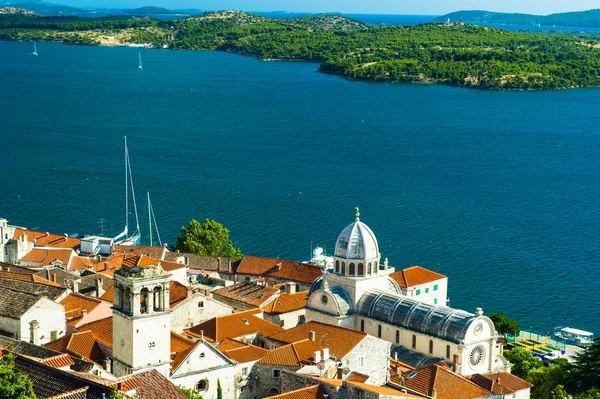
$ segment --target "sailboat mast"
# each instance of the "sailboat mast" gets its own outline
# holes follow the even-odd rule
[[[125,192],[125,196],[126,202],[125,200],[126,218],[125,230],[127,233],[128,229],[128,183],[129,185],[128,176],[128,169],[129,171],[128,164],[128,157],[127,140],[126,136],[124,136],[125,144],[125,188],[126,188]],[[126,232],[125,238],[127,238],[127,234]]]
[[[152,246],[152,235],[153,237],[152,229],[151,204],[150,199],[149,192],[147,192],[148,208],[149,226],[149,230],[150,246]]]

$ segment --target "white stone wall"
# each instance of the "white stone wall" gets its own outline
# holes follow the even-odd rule
[[[384,385],[388,380],[390,350],[391,344],[381,339],[376,338],[372,336],[367,336],[354,348],[346,356],[341,359],[343,367],[347,367],[351,370],[363,373],[377,380],[378,384]]]
[[[121,376],[127,370],[121,370],[118,364],[118,360],[135,370],[152,365],[164,364],[170,362],[170,313],[158,313],[134,317],[128,317],[114,311],[113,316],[113,356],[115,360],[113,368],[116,376]]]
[[[187,278],[187,267],[181,267],[181,268],[169,271],[172,275],[171,277],[171,281],[175,281],[180,283],[185,286],[189,286],[190,284]]]
[[[171,329],[181,334],[185,328],[189,328],[218,316],[231,314],[234,309],[230,306],[222,303],[212,298],[196,292],[192,297],[185,300],[172,309],[171,318]]]
[[[230,360],[220,353],[207,342],[203,341],[196,345],[194,349],[169,378],[175,385],[181,386],[195,390],[199,381],[203,380],[207,380],[207,389],[199,394],[205,399],[217,399],[217,391],[218,381],[220,381],[224,399],[235,399],[236,395],[235,381],[236,365]]]
[[[301,317],[302,316],[306,317],[306,307],[298,310],[290,312],[279,314],[273,314],[264,313],[264,319],[281,326],[285,329],[290,329],[298,325]]]
[[[35,319],[39,322],[38,335],[41,345],[51,341],[51,332],[56,330],[57,338],[64,336],[67,330],[65,315],[65,310],[64,306],[46,298],[41,298],[38,302],[21,317],[20,324],[20,340],[30,342],[30,327],[29,323]]]
[[[435,281],[409,287],[406,290],[406,296],[429,304],[441,306],[445,306],[446,302],[448,289],[448,278],[443,278]]]

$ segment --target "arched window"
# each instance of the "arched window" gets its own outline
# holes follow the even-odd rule
[[[416,349],[416,335],[413,335],[412,338],[412,349]]]
[[[272,395],[278,395],[279,393],[278,389],[274,388],[272,388],[269,390],[269,394]]]
[[[429,354],[433,354],[433,340],[430,340],[429,343]]]
[[[161,302],[161,287],[156,287],[154,288],[153,293],[153,310],[155,311],[159,311],[162,309]]]
[[[345,275],[346,273],[345,262],[342,262],[341,267],[341,274]]]
[[[354,276],[355,274],[355,265],[354,263],[350,263],[349,266],[349,275]]]
[[[196,388],[196,391],[202,393],[206,392],[208,389],[208,380],[204,379],[199,381],[198,381],[195,388]]]
[[[361,322],[360,328],[361,332],[364,332],[365,324],[364,319],[362,319]]]
[[[131,292],[129,288],[127,288],[123,291],[122,300],[123,298],[122,304],[122,308],[126,311],[131,312],[132,308],[131,303],[132,305],[131,296]]]
[[[398,329],[396,332],[396,343],[399,344],[400,342],[400,332]]]
[[[381,338],[382,336],[382,326],[380,325],[378,325],[378,337]]]
[[[364,276],[364,265],[363,263],[359,263],[358,266],[358,276]]]
[[[451,350],[450,345],[447,345],[446,348],[446,358],[449,359],[450,359],[450,352]]]
[[[147,288],[143,288],[140,293],[140,313],[148,313],[149,308],[148,303],[149,295],[149,291]]]
[[[339,260],[336,260],[335,265],[335,272],[338,273],[340,272],[339,267],[340,267],[340,263]]]
[[[373,274],[372,273],[372,269],[370,261],[368,264],[367,273],[369,275]]]

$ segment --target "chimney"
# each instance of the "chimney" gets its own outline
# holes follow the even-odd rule
[[[394,352],[394,360],[397,361],[398,361],[398,353],[396,352]]]
[[[330,348],[323,348],[322,353],[322,357],[324,361],[328,360],[330,358],[329,349]]]
[[[476,315],[478,316],[482,316],[483,314],[483,309],[478,307],[477,309],[476,307]]]
[[[86,317],[87,315],[87,310],[85,309],[83,309],[81,310],[82,314],[82,318]]]
[[[221,261],[221,257],[217,257],[217,266],[218,266],[217,270],[220,271],[221,271],[221,266],[222,262]]]
[[[237,282],[237,275],[236,273],[233,277],[234,284],[238,283]]]
[[[316,339],[316,335],[315,331],[309,331],[309,333],[308,338],[312,341],[314,342]]]
[[[79,282],[75,280],[73,280],[72,283],[72,289],[73,293],[79,293]]]
[[[318,350],[314,352],[314,357],[313,359],[315,364],[321,362],[321,351]]]
[[[103,362],[104,367],[107,372],[112,373],[112,364],[111,359],[107,357]]]
[[[187,287],[186,296],[187,299],[191,298],[193,295],[193,291],[191,287]]]
[[[454,354],[453,357],[453,365],[452,369],[456,374],[457,370],[459,357],[457,354]]]
[[[29,323],[30,327],[30,343],[35,344],[33,345],[38,345],[40,344],[39,339],[39,323],[37,320],[33,320]]]
[[[103,282],[101,278],[97,278],[95,282],[96,288],[96,297],[99,298],[102,296],[104,290],[103,289]]]
[[[286,284],[285,289],[286,293],[291,294],[295,294],[296,292],[296,284],[292,282],[286,282]]]
[[[52,282],[57,283],[57,274],[55,273],[53,274],[52,275]]]

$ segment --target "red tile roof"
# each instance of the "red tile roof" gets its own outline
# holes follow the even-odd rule
[[[112,316],[88,323],[78,327],[77,329],[82,332],[89,331],[93,333],[95,339],[101,343],[107,346],[112,347],[113,341],[112,330],[113,323]]]
[[[38,267],[51,266],[55,262],[68,266],[74,253],[72,249],[54,249],[42,248],[36,247],[27,253],[19,262],[26,262],[39,263],[34,267]]]
[[[312,321],[281,332],[270,335],[269,338],[279,342],[288,343],[297,342],[305,339],[309,337],[309,332],[314,331],[316,337],[315,342],[319,343],[323,348],[329,348],[331,354],[342,360],[358,343],[360,343],[368,334],[357,331],[316,321]]]
[[[391,380],[414,391],[422,394],[431,396],[435,390],[436,395],[436,399],[476,399],[487,396],[491,393],[468,379],[452,371],[446,367],[435,364],[433,365],[421,368],[415,370],[416,374],[410,379],[404,379],[404,384],[402,384],[402,380],[397,376]]]
[[[246,311],[216,317],[184,331],[198,338],[203,330],[204,338],[212,342],[220,342],[227,338],[235,338],[260,332],[266,337],[285,330],[280,326],[263,319],[259,316],[262,312],[259,308]]]
[[[36,359],[40,362],[55,368],[61,368],[69,366],[75,363],[71,357],[67,354],[61,354],[59,355],[43,359]]]
[[[36,239],[36,245],[55,248],[67,248],[76,249],[80,247],[80,239],[68,236],[48,233],[16,228],[13,235],[13,239],[17,240],[24,235],[26,235],[26,239],[29,243]]]
[[[322,388],[318,385],[314,385],[308,387],[296,390],[273,396],[267,397],[270,399],[323,399],[327,398]]]
[[[322,273],[322,269],[317,266],[293,261],[251,256],[244,256],[235,272],[238,274],[248,275],[252,276],[273,278],[281,280],[290,281],[306,284],[312,284]]]
[[[154,259],[162,260],[165,258],[165,254],[169,251],[165,247],[161,246],[134,246],[114,245],[114,251],[124,253],[130,255],[134,255],[139,256],[144,255],[150,257]]]
[[[270,314],[280,314],[298,310],[307,307],[308,291],[303,291],[293,294],[283,293],[280,295],[273,301],[262,307],[264,312]]]
[[[346,379],[346,381],[352,382],[365,383],[369,378],[369,376],[355,371],[353,371]]]
[[[61,285],[41,277],[35,274],[18,273],[5,271],[0,270],[0,279],[12,279],[31,282],[48,285],[56,287],[61,287]]]
[[[431,282],[446,278],[446,276],[418,266],[413,266],[403,270],[393,273],[389,276],[392,278],[402,287],[406,288]]]
[[[272,286],[267,286],[250,281],[243,281],[228,287],[224,287],[211,292],[217,297],[221,297],[238,301],[252,306],[261,307],[269,302],[285,288],[285,284],[279,284]]]
[[[503,372],[493,372],[495,373],[477,374],[471,376],[471,380],[480,386],[490,391],[496,395],[507,394],[511,394],[521,390],[533,387],[533,384],[521,379],[518,377],[509,373]]]
[[[72,326],[78,323],[84,317],[84,312],[88,314],[94,310],[98,306],[103,302],[101,300],[76,293],[71,293],[60,302],[65,308],[65,316],[67,319],[67,324]]]
[[[359,388],[362,390],[375,393],[379,395],[385,395],[386,397],[390,397],[405,399],[421,399],[423,397],[403,392],[384,386],[379,386],[361,383],[348,381],[347,380],[343,382]],[[436,399],[440,397],[438,396]],[[458,397],[454,398],[458,399]]]
[[[152,371],[143,372],[135,375],[136,380],[140,383],[140,387],[136,391],[139,396],[139,399],[154,399],[158,398],[165,399],[188,399],[188,397],[176,386],[156,370],[150,370]]]
[[[201,341],[195,342],[180,335],[173,331],[171,331],[171,371],[176,370],[180,365],[187,357],[193,348]]]
[[[249,344],[229,339],[226,339],[220,343],[217,349],[229,358],[239,363],[243,363],[260,359],[266,355],[269,351],[266,349]]]
[[[301,341],[296,342],[271,350],[263,357],[258,362],[258,364],[269,365],[275,365],[293,367],[301,367],[305,365],[314,363],[314,352],[322,350],[322,346],[316,342],[307,338]]]

